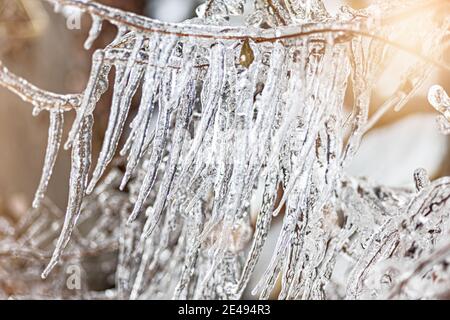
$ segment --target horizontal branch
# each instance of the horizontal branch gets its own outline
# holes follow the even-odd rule
[[[23,101],[27,102],[40,109],[47,110],[58,109],[67,111],[78,107],[81,103],[81,94],[62,95],[43,90],[31,84],[22,78],[9,71],[0,60],[0,85],[6,88],[20,97]]]
[[[57,5],[70,6],[75,7],[84,12],[98,17],[118,25],[126,26],[132,30],[137,32],[148,33],[157,33],[177,36],[178,37],[191,37],[218,40],[251,40],[255,42],[273,42],[288,37],[293,37],[298,38],[303,33],[322,33],[324,29],[329,29],[338,24],[336,22],[330,23],[310,23],[297,26],[290,26],[268,29],[264,29],[248,26],[243,27],[206,25],[181,23],[169,23],[150,18],[100,4],[94,1],[86,0],[44,0],[50,3]],[[358,25],[353,22],[351,23],[339,23],[342,29],[346,29],[350,31],[357,31]]]
[[[234,27],[229,27],[182,23],[169,23],[113,8],[90,0],[44,0],[55,5],[61,5],[77,7],[81,11],[101,18],[117,25],[123,25],[136,32],[149,33],[156,33],[181,37],[189,37],[216,40],[235,40],[239,41],[250,40],[256,43],[271,42],[300,38],[318,34],[356,35],[376,39],[400,50],[404,51],[445,70],[450,71],[450,66],[427,56],[413,49],[380,36],[372,32],[369,27],[372,23],[366,19],[360,18],[346,22],[335,21],[323,23],[308,23],[292,26],[285,26],[268,29],[263,29],[250,26]],[[388,15],[380,20],[380,24],[390,24],[395,22],[399,19],[420,13],[429,8],[446,6],[450,4],[450,0],[428,0],[404,10]]]
[[[101,4],[90,0],[44,0],[55,5],[59,5],[77,7],[83,12],[102,18],[118,25],[124,25],[137,32],[168,34],[180,37],[192,37],[219,40],[251,40],[255,42],[271,42],[291,38],[298,38],[305,35],[328,32],[338,31],[356,32],[369,29],[363,27],[366,23],[371,24],[367,19],[361,18],[347,22],[341,22],[335,21],[329,22],[307,23],[299,25],[289,26],[284,26],[275,28],[265,29],[248,26],[229,26],[225,27],[221,26],[180,23],[169,23],[128,12]],[[449,4],[449,1],[435,0],[428,0],[407,10],[409,16],[437,4]],[[396,13],[395,15],[390,15],[380,20],[380,23],[385,24],[391,23],[396,21],[396,17],[401,15]]]
[[[82,94],[58,94],[41,89],[31,84],[26,80],[9,71],[0,60],[0,86],[4,87],[20,97],[24,101],[43,110],[48,110],[48,111],[57,109],[61,110],[68,111],[78,108],[81,104]],[[111,63],[119,62],[126,63],[131,55],[131,51],[126,49],[112,47],[104,50],[105,54],[105,60]],[[141,51],[135,63],[143,64],[147,64],[149,59],[148,55],[145,51]],[[198,68],[208,67],[208,65],[195,65]],[[178,66],[168,66],[176,69],[181,68]]]

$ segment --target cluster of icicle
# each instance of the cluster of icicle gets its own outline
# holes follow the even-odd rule
[[[92,26],[85,48],[91,47],[106,20],[118,26],[117,38],[107,47],[94,53],[89,81],[83,95],[60,96],[43,94],[33,101],[25,90],[38,90],[25,82],[18,86],[5,68],[0,78],[14,91],[35,105],[35,113],[46,109],[50,115],[49,139],[43,175],[33,205],[33,213],[17,231],[0,242],[0,258],[34,260],[33,278],[49,256],[43,253],[56,246],[42,277],[51,277],[25,296],[68,298],[64,283],[55,267],[81,261],[88,274],[95,272],[109,277],[109,290],[93,292],[92,282],[76,293],[76,298],[158,299],[239,299],[246,289],[264,299],[277,291],[279,299],[438,298],[449,295],[449,271],[450,182],[449,177],[430,182],[423,169],[411,174],[418,190],[391,189],[345,175],[345,168],[356,152],[370,123],[369,112],[372,91],[382,71],[399,49],[391,44],[408,32],[408,25],[383,19],[388,13],[419,7],[424,1],[381,1],[360,12],[344,7],[336,17],[329,14],[320,0],[257,1],[248,13],[245,0],[209,0],[198,9],[198,17],[180,24],[163,23],[114,9],[86,0],[47,0],[58,6],[70,5],[92,15]],[[64,147],[72,152],[69,199],[65,215],[49,218],[45,193],[62,142],[64,113],[73,108],[77,114]],[[407,69],[397,89],[380,109],[401,109],[434,68],[430,62],[419,58]],[[448,21],[437,20],[436,10],[423,10],[416,23],[424,26],[416,35],[422,45],[420,55],[440,59],[440,43],[448,31]],[[92,161],[91,142],[95,106],[107,89],[111,72],[114,76],[112,103],[103,145],[96,163]],[[272,257],[255,288],[247,288],[276,215],[282,216],[282,225]],[[449,129],[449,99],[440,87],[430,89],[430,101],[442,114],[439,121],[444,131]],[[344,107],[344,97],[350,86],[353,91],[353,109],[349,113]],[[130,113],[131,100],[140,92],[140,104],[136,112]],[[245,27],[230,26],[230,15],[240,18]],[[123,173],[112,163],[119,153],[123,159]],[[55,243],[55,231],[61,232]]]

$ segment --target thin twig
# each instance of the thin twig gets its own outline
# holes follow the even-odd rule
[[[280,27],[267,30],[247,26],[243,27],[229,27],[225,29],[221,26],[206,26],[193,24],[177,23],[168,23],[127,12],[104,5],[88,0],[44,0],[54,4],[73,6],[78,8],[82,11],[102,18],[118,25],[125,25],[138,32],[151,33],[157,33],[182,37],[200,38],[218,40],[234,40],[243,41],[248,40],[256,43],[273,42],[304,37],[316,34],[337,33],[344,33],[368,37],[384,42],[389,45],[418,57],[440,68],[450,71],[450,66],[420,53],[413,49],[380,36],[364,28],[365,21],[361,19],[350,22],[340,23],[335,21],[331,23],[311,23],[295,26]],[[450,1],[435,0],[431,0],[414,7],[406,10],[409,16],[420,13],[424,10],[439,5],[449,6]],[[396,21],[396,17],[403,17],[404,11],[382,18],[380,24],[390,24]]]
[[[99,17],[119,25],[124,25],[139,32],[150,33],[157,33],[173,35],[179,37],[190,37],[220,40],[251,40],[254,42],[274,42],[280,40],[292,38],[299,38],[306,35],[334,31],[358,32],[353,28],[366,20],[361,19],[350,22],[341,23],[334,21],[331,23],[310,23],[294,26],[288,26],[269,29],[263,29],[247,26],[229,27],[193,24],[179,23],[170,23],[164,22],[114,8],[89,0],[44,0],[53,4],[77,7],[82,11]],[[443,3],[442,0],[429,0],[419,6],[408,9],[408,17],[438,4],[442,4],[448,5],[450,2],[447,0]],[[396,18],[403,15],[403,10],[401,14],[390,15],[380,20],[381,24],[389,24],[396,20]],[[335,26],[340,23],[341,28],[332,29],[331,26]]]
[[[81,95],[77,94],[66,95],[62,95],[43,90],[31,84],[22,78],[9,71],[0,60],[0,86],[5,87],[17,95],[23,100],[40,108],[48,110],[58,108],[62,110],[70,110],[78,107],[81,102]]]

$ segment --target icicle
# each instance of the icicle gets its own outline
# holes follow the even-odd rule
[[[227,251],[227,244],[230,240],[230,234],[237,221],[242,218],[242,214],[239,210],[241,206],[245,181],[246,158],[248,153],[249,141],[249,132],[253,114],[253,95],[255,90],[258,67],[260,62],[260,55],[258,55],[253,63],[248,70],[244,71],[238,84],[238,94],[235,115],[232,126],[232,130],[234,143],[232,144],[230,152],[232,156],[233,170],[229,182],[230,187],[226,195],[226,199],[223,207],[220,211],[220,216],[214,220],[219,221],[223,215],[222,227],[219,238],[216,242],[216,249],[212,258],[212,264],[201,283],[204,288],[213,275],[216,267],[222,263]]]
[[[42,107],[39,105],[35,105],[33,106],[32,115],[33,117],[37,117],[41,112],[42,111]]]
[[[131,143],[131,150],[129,155],[125,174],[120,188],[123,189],[133,173],[139,161],[148,147],[153,138],[150,127],[154,108],[154,101],[158,87],[161,86],[161,80],[164,79],[164,72],[161,72],[162,68],[167,65],[172,54],[176,42],[176,38],[169,40],[160,45],[160,50],[156,53],[157,68],[149,64],[146,74],[146,79],[144,83],[143,95],[138,113],[132,124],[132,131],[130,135]],[[172,81],[173,75],[171,71],[169,71],[167,77],[167,81]],[[155,46],[158,45],[159,39],[153,41]]]
[[[144,40],[143,36],[138,35],[136,39],[131,58],[123,72],[120,67],[116,73],[116,85],[113,95],[113,99],[107,131],[97,164],[87,190],[90,194],[113,158],[125,124],[133,97],[137,90],[144,72],[144,68],[134,63],[138,54],[141,49]]]
[[[38,208],[41,202],[45,195],[53,170],[59,150],[61,142],[63,130],[64,120],[64,112],[60,110],[56,110],[54,111],[50,111],[50,121],[48,135],[48,139],[47,148],[45,156],[45,160],[41,179],[34,198],[33,204],[33,208]]]
[[[197,300],[203,296],[203,292],[207,288],[208,284],[214,277],[215,273],[223,261],[228,247],[227,244],[232,243],[232,226],[231,228],[232,218],[230,217],[226,217],[229,218],[224,221],[220,231],[219,232],[218,238],[215,242],[214,247],[215,247],[212,255],[211,262],[205,274],[200,280],[200,284],[198,292],[193,298]]]
[[[199,253],[201,246],[201,242],[197,238],[201,232],[204,222],[204,215],[201,208],[201,204],[198,203],[194,211],[192,218],[189,218],[187,222],[187,227],[186,227],[189,232],[187,232],[186,247],[187,245],[186,251],[185,260],[179,281],[177,283],[173,297],[173,300],[186,299],[188,294],[187,289],[192,278],[195,273],[195,267],[198,260]]]
[[[195,208],[198,203],[201,203],[201,200],[206,197],[208,193],[213,185],[214,181],[214,175],[215,177],[214,171],[206,169],[200,174],[193,174],[193,177],[196,177],[196,179],[188,184],[188,188],[194,191],[194,195],[188,198],[186,202],[182,206],[182,207],[187,215]],[[212,221],[219,222],[214,220],[216,211],[213,208],[213,213],[212,218],[208,221],[208,225],[204,230],[209,231]],[[201,237],[202,239],[207,235],[202,235]]]
[[[215,114],[223,88],[225,80],[225,49],[223,44],[219,44],[211,50],[210,64],[208,73],[208,82],[204,84],[203,93],[207,92],[206,96],[203,96],[202,102],[203,108],[202,113],[202,117],[191,147],[184,161],[184,165],[182,169],[182,173],[180,174],[181,180],[186,175],[188,170],[196,157],[205,136],[206,132],[211,124]]]
[[[156,49],[161,39],[157,36],[150,38],[149,49],[150,55],[145,74],[140,105],[139,106],[138,113],[130,124],[131,132],[123,148],[120,152],[121,156],[125,156],[132,146],[137,144],[134,140],[138,138],[138,133],[141,134],[147,133],[140,130],[140,129],[145,117],[145,120],[149,121],[153,113],[154,105],[154,99],[159,82],[155,77],[161,77],[159,72],[158,66],[155,66],[155,60],[158,65],[158,58],[160,51]],[[128,164],[133,160],[128,159]]]
[[[114,93],[118,92],[125,72],[125,68],[121,65],[117,65],[116,67],[113,101],[110,108],[110,112],[107,129],[105,134],[104,141],[96,167],[94,171],[93,176],[87,190],[88,194],[92,193],[96,183],[97,183],[101,176],[103,169],[106,165],[105,159],[109,151],[109,144],[112,138],[112,137],[119,112],[120,105],[117,100],[119,97]]]
[[[255,229],[255,233],[253,236],[253,241],[238,284],[235,291],[236,298],[240,298],[249,281],[260,256],[268,234],[272,219],[272,211],[274,207],[278,189],[278,168],[271,168],[270,172],[266,178],[265,187],[260,211],[258,214]]]
[[[138,299],[139,294],[144,281],[143,280],[148,270],[148,265],[152,258],[156,255],[153,244],[153,239],[147,239],[144,244],[144,248],[139,266],[132,289],[130,295],[130,300],[134,300]]]
[[[233,172],[230,183],[232,187],[230,191],[233,204],[230,208],[231,210],[230,214],[236,214],[244,195],[243,194],[248,160],[247,159],[249,153],[249,139],[253,114],[254,94],[256,88],[256,84],[259,66],[261,62],[261,55],[259,54],[254,57],[254,62],[250,65],[248,70],[244,72],[238,84],[238,94],[237,107],[235,113],[235,117],[232,131],[234,136],[233,155]]]
[[[281,88],[286,83],[281,79],[281,75],[284,58],[284,50],[277,46],[272,53],[270,67],[266,83],[262,92],[260,102],[255,103],[258,110],[258,115],[250,134],[250,144],[258,144],[258,148],[254,148],[251,154],[247,171],[246,182],[247,187],[243,194],[248,198],[251,192],[259,174],[264,161],[267,156],[265,150],[270,142],[271,138],[270,133],[276,118],[277,108],[280,102],[281,89],[277,93],[276,88]]]
[[[146,237],[150,237],[160,218],[168,197],[177,170],[186,132],[192,112],[193,107],[195,100],[195,83],[193,80],[186,89],[185,95],[180,102],[177,117],[176,126],[173,135],[170,159],[164,173],[161,184],[154,206],[152,214],[148,219],[150,221],[144,226],[143,235]]]
[[[280,233],[271,260],[254,291],[267,299],[280,279],[280,299],[326,299],[378,297],[419,298],[438,298],[448,294],[449,272],[447,266],[449,243],[445,240],[449,233],[450,179],[444,178],[431,182],[422,168],[413,172],[417,191],[401,188],[389,188],[345,175],[345,166],[356,153],[363,135],[387,110],[403,106],[431,71],[431,59],[443,59],[441,47],[448,28],[447,22],[437,24],[435,10],[419,10],[423,21],[414,35],[422,47],[420,55],[429,57],[409,68],[397,90],[372,118],[368,119],[370,93],[395,50],[387,49],[385,38],[394,46],[410,29],[410,24],[390,17],[393,1],[383,0],[363,10],[344,9],[334,18],[327,13],[321,0],[257,0],[250,21],[243,12],[245,0],[210,0],[199,9],[200,18],[186,23],[168,24],[134,15],[85,0],[46,0],[76,5],[78,11],[94,15],[86,47],[90,47],[100,33],[103,19],[118,26],[117,36],[105,49],[94,54],[90,78],[82,99],[77,95],[62,96],[41,90],[0,68],[0,83],[34,105],[34,112],[76,109],[77,113],[66,147],[73,145],[69,202],[65,217],[43,197],[56,157],[62,128],[62,114],[51,114],[46,160],[34,205],[41,200],[39,211],[30,212],[31,220],[19,223],[19,231],[12,235],[10,224],[0,220],[0,257],[12,257],[2,265],[0,276],[14,282],[19,273],[32,298],[50,294],[60,298],[74,297],[64,287],[65,276],[35,285],[35,266],[47,258],[45,251],[63,226],[50,263],[42,275],[46,277],[59,260],[82,263],[87,273],[98,274],[99,265],[109,285],[112,277],[116,277],[115,289],[92,293],[91,281],[83,283],[82,289],[71,292],[78,298],[164,299],[218,299],[241,298],[260,257],[275,215],[285,209]],[[116,72],[112,103],[105,137],[94,174],[86,191],[93,193],[83,199],[90,162],[90,138],[94,108],[107,86],[108,72],[113,64]],[[438,121],[442,133],[450,133],[448,97],[440,86],[430,89],[429,99],[439,113]],[[142,83],[142,99],[125,144],[119,153],[128,159],[113,161],[130,110],[131,100]],[[344,100],[348,88],[350,63],[352,68],[354,101],[352,116],[347,117]],[[260,197],[259,188],[264,188],[259,213],[249,202]],[[414,1],[400,1],[399,9],[416,9]],[[111,162],[116,169],[99,184],[100,179]],[[238,14],[245,25],[235,26],[228,16]],[[351,32],[351,28],[370,31],[370,38]],[[377,9],[384,9],[388,23],[382,23]],[[10,246],[14,236],[19,245]]]
[[[300,107],[294,101],[290,101],[287,108],[288,114],[284,115],[283,121],[280,127],[276,132],[276,134],[273,139],[274,145],[268,160],[268,167],[275,165],[275,163],[279,161],[279,154],[283,153],[282,149],[288,132],[292,125],[293,120],[297,119]],[[285,193],[278,206],[273,213],[274,216],[277,216],[282,209],[284,204],[288,197],[288,194]],[[301,83],[296,81],[290,81],[289,86],[289,92],[296,92],[300,87]],[[285,185],[289,185],[288,192],[295,186],[296,178],[292,178],[290,182],[286,181],[282,181]],[[297,178],[303,171],[303,167],[301,167],[296,169]],[[304,157],[305,152],[310,151],[303,146],[302,151]],[[298,139],[304,142],[304,135],[302,136],[303,139]],[[313,119],[309,119],[311,123],[313,123]],[[302,161],[302,166],[305,164]],[[311,148],[311,141],[310,146]]]
[[[283,219],[283,226],[277,242],[275,251],[272,255],[272,258],[263,276],[257,286],[253,289],[252,294],[255,294],[261,290],[260,297],[262,299],[267,299],[273,289],[279,274],[282,270],[283,265],[287,263],[295,263],[299,259],[287,259],[292,253],[293,246],[298,245],[302,242],[295,238],[297,237],[294,230],[302,225],[304,230],[307,217],[303,217],[304,213],[304,199],[309,192],[308,188],[302,192],[304,193],[293,192],[293,195],[288,199],[286,213]],[[300,188],[300,183],[296,188]],[[286,283],[282,285],[285,287]],[[282,278],[286,281],[285,277]]]
[[[82,202],[85,192],[88,174],[91,162],[91,147],[92,139],[93,117],[92,115],[88,115],[83,119],[81,129],[77,135],[72,151],[72,167],[70,177],[69,199],[63,228],[60,235],[50,262],[42,274],[42,278],[46,278],[59,261],[62,253],[68,242],[79,217]]]
[[[382,45],[374,46],[375,50],[370,47],[370,52],[366,53],[361,39],[354,39],[352,43],[351,55],[352,69],[353,94],[354,98],[353,115],[354,117],[352,125],[351,132],[342,158],[341,165],[345,166],[356,153],[361,141],[364,130],[368,122],[369,108],[371,97],[373,83],[372,83],[374,75],[378,70],[379,66],[376,59],[377,53],[383,49]],[[371,61],[368,65],[367,61]]]
[[[107,89],[107,77],[110,67],[104,64],[104,51],[96,51],[93,56],[93,64],[89,81],[85,93],[84,92],[82,103],[79,109],[71,130],[67,141],[64,147],[66,149],[70,148],[81,127],[84,118],[92,114],[96,104],[100,97]]]
[[[124,93],[120,100],[120,104],[111,108],[112,116],[116,115],[115,112],[117,112],[117,116],[114,123],[111,121],[114,120],[110,118],[111,122],[107,125],[111,126],[111,130],[107,132],[108,136],[105,137],[104,144],[91,181],[88,188],[88,193],[91,193],[106,169],[107,165],[111,162],[114,156],[126,121],[133,97],[137,90],[143,74],[143,67],[137,67],[137,69],[132,72],[130,76],[130,81],[127,85]],[[105,138],[111,137],[110,140]],[[117,111],[113,111],[117,108]]]
[[[133,263],[135,258],[142,254],[143,246],[139,245],[139,238],[142,226],[139,222],[129,226],[126,223],[129,214],[128,209],[120,211],[120,221],[121,219],[119,238],[119,250],[116,276],[116,280],[118,295],[121,299],[125,299],[127,294],[130,292],[131,280],[132,275],[130,271],[134,269]]]
[[[92,21],[91,29],[90,29],[88,38],[84,44],[84,48],[87,50],[91,49],[91,48],[93,44],[100,34],[102,29],[102,23],[103,23],[101,18],[95,15],[91,15]]]
[[[129,219],[129,223],[136,219],[136,218],[142,209],[145,201],[150,193],[156,178],[157,173],[163,154],[166,143],[166,137],[169,127],[170,115],[172,111],[168,103],[163,103],[163,95],[160,95],[160,108],[153,144],[151,156],[149,163],[147,172],[139,192],[139,195]],[[120,186],[124,186],[125,181],[123,180]]]
[[[297,264],[306,264],[306,261],[300,261],[300,257],[303,246],[305,231],[307,223],[303,213],[301,213],[299,221],[292,223],[294,224],[293,229],[291,233],[286,255],[284,258],[284,264],[282,272],[281,281],[281,291],[278,298],[282,300],[286,299],[289,294],[291,294],[293,287],[293,283],[297,277],[301,276],[296,273],[303,268]],[[310,279],[306,279],[307,282]]]

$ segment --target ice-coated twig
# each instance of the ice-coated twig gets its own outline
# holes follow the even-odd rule
[[[81,95],[61,95],[39,89],[25,80],[10,72],[0,61],[0,85],[5,87],[19,96],[23,100],[42,110],[49,110],[58,109],[66,111],[77,109],[81,103]]]
[[[178,24],[165,23],[112,8],[87,0],[46,0],[55,4],[72,6],[92,16],[92,26],[85,47],[90,47],[101,32],[101,24],[108,21],[118,27],[116,38],[105,48],[95,51],[89,81],[82,96],[59,96],[36,89],[2,67],[0,77],[2,84],[34,104],[36,112],[46,108],[54,116],[74,108],[78,112],[66,146],[73,144],[69,199],[65,217],[43,198],[39,210],[31,211],[28,220],[20,223],[17,234],[1,233],[0,244],[9,244],[14,236],[23,249],[4,253],[6,273],[15,276],[29,264],[50,257],[46,250],[59,235],[55,250],[42,276],[48,276],[52,268],[72,252],[77,252],[80,264],[91,249],[110,288],[114,276],[114,289],[105,291],[103,297],[141,299],[153,298],[236,299],[242,297],[261,257],[263,248],[277,224],[281,227],[264,273],[256,276],[258,284],[253,292],[265,298],[277,293],[279,299],[308,299],[382,297],[408,276],[409,266],[439,249],[438,245],[449,233],[449,180],[445,178],[431,182],[424,171],[415,171],[416,190],[390,188],[347,176],[345,166],[356,153],[365,132],[390,108],[405,105],[435,65],[449,68],[438,61],[442,56],[441,40],[446,26],[435,21],[434,10],[445,8],[449,4],[436,1],[380,1],[364,10],[345,8],[335,16],[330,15],[319,0],[257,1],[248,17],[243,0],[210,0],[200,9],[198,18]],[[372,119],[368,118],[371,93],[385,66],[392,62],[396,47],[423,58],[410,64],[395,93]],[[115,76],[109,119],[100,155],[92,178],[87,186],[91,157],[91,139],[94,110],[108,86],[109,72],[114,66]],[[416,15],[426,30],[414,36],[423,45],[420,52],[398,43],[403,36],[393,31],[408,29],[398,17],[408,11],[417,15],[422,9],[423,16]],[[51,122],[47,155],[41,186],[45,186],[57,152],[62,124],[55,117]],[[436,285],[446,279],[447,273],[440,264],[419,272],[425,287]],[[34,289],[49,285],[59,297],[66,297],[63,275],[55,272],[51,276],[59,279],[29,286]],[[446,122],[445,95],[434,87],[429,99]],[[349,117],[343,103],[351,79],[354,92],[353,112]],[[128,131],[125,127],[132,112],[132,99],[142,92],[141,102]],[[429,297],[429,293],[417,294],[408,286],[397,295],[406,298]],[[232,26],[228,18],[231,14],[249,18],[239,26]],[[89,281],[83,281],[83,287],[76,296],[92,296]],[[122,138],[126,139],[120,158],[114,161],[116,150]],[[350,274],[335,274],[344,259]],[[29,292],[36,297],[47,295],[48,289]],[[14,263],[14,252],[21,255],[22,266]],[[108,167],[117,167],[101,181]],[[94,250],[98,245],[106,254]]]

